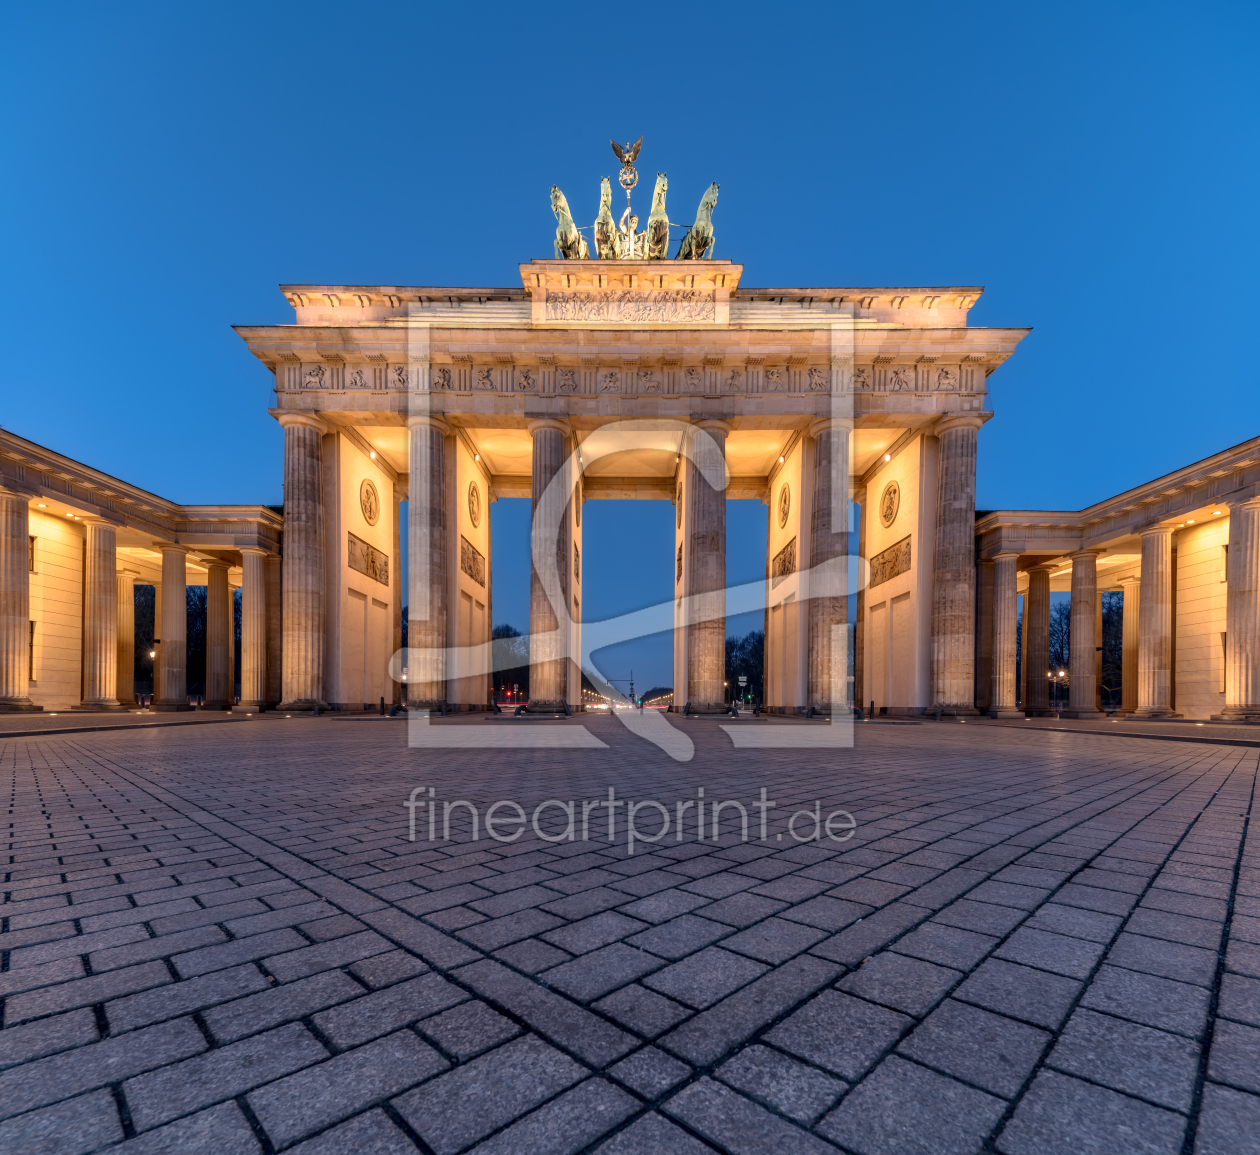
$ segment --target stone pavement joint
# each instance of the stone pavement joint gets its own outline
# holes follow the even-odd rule
[[[242,725],[83,730],[0,740],[10,819],[0,920],[0,1150],[37,1150],[49,1135],[73,1151],[472,1152],[806,1152],[1043,1153],[1126,1150],[1224,1152],[1246,1149],[1260,1125],[1260,842],[1249,822],[1259,754],[1245,745],[1157,741],[1079,726],[1030,735],[1016,725],[867,727],[852,751],[737,750],[719,729],[692,730],[697,757],[680,766],[609,719],[589,719],[599,751],[409,751],[402,727],[336,728],[311,718]],[[409,840],[404,800],[420,783],[484,809],[504,797],[531,809],[545,798],[661,800],[775,798],[766,840],[741,841],[736,815],[724,813],[720,837],[639,844],[632,859],[595,816],[588,842],[470,840],[471,822],[457,809],[452,841]],[[858,818],[850,841],[798,844],[786,835],[787,816],[818,801]]]

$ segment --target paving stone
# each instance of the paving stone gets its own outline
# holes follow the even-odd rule
[[[292,1023],[133,1078],[126,1082],[123,1089],[137,1130],[144,1131],[200,1108],[237,1095],[325,1059],[328,1053],[322,1044],[299,1023]]]
[[[1222,928],[1219,923],[1200,918],[1140,908],[1133,913],[1126,925],[1127,931],[1147,936],[1200,947],[1215,951],[1220,945]]]
[[[537,939],[528,939],[510,945],[494,952],[494,957],[512,966],[529,974],[535,974],[569,960],[569,954]]]
[[[774,1115],[720,1083],[704,1078],[684,1089],[664,1104],[662,1110],[683,1122],[733,1155],[762,1155],[769,1151],[786,1155],[834,1155],[833,1149],[811,1134]]]
[[[994,957],[1035,967],[1079,979],[1088,978],[1105,948],[1103,944],[1023,926],[1017,929],[994,953]]]
[[[291,1022],[363,994],[362,987],[342,971],[327,971],[307,978],[262,991],[257,994],[203,1011],[203,1018],[215,1039],[220,1043],[230,1042],[286,1022]]]
[[[924,1015],[963,977],[961,972],[890,952],[881,952],[862,964],[858,970],[847,975],[837,984],[838,988],[863,998],[917,1017]]]
[[[1256,1027],[1260,1027],[1260,980],[1227,973],[1222,976],[1218,1009],[1218,1015]]]
[[[1038,1075],[998,1139],[996,1147],[1004,1155],[1117,1155],[1180,1155],[1186,1123],[1182,1116],[1047,1069]]]
[[[1121,917],[1050,902],[1041,906],[1025,924],[1025,928],[1079,938],[1098,943],[1109,943],[1122,923]]]
[[[119,1082],[133,1075],[198,1054],[206,1049],[205,1040],[191,1019],[185,1018],[157,1025],[10,1068],[0,1075],[0,1117],[7,1117],[108,1084]]]
[[[815,998],[766,1034],[767,1042],[829,1071],[850,1082],[858,1080],[898,1039],[913,1023],[913,1019],[838,991],[827,991]]]
[[[1019,909],[980,902],[970,898],[964,898],[950,904],[935,915],[931,922],[939,923],[998,937],[1006,935],[1026,917],[1026,913]]]
[[[654,1047],[646,1047],[609,1068],[609,1074],[645,1098],[651,1100],[658,1098],[691,1075],[691,1068]]]
[[[844,1099],[843,1103],[817,1125],[819,1133],[864,1155],[969,1155],[977,1150],[1003,1114],[1006,1104],[999,1099],[892,1055]]]
[[[268,988],[268,984],[255,965],[246,964],[177,983],[157,987],[148,991],[114,1000],[105,1004],[105,1012],[111,1033],[116,1034],[168,1018],[201,1010]]]
[[[969,969],[978,964],[999,940],[993,937],[934,922],[930,922],[922,925],[896,941],[894,948],[895,952],[956,969]]]
[[[419,920],[395,909],[364,914],[363,920],[387,938],[422,958],[428,965],[440,968],[454,967],[481,957],[478,952]],[[340,942],[349,943],[359,936],[352,936]],[[381,951],[363,951],[362,957]],[[324,944],[320,949],[324,949],[334,944]]]
[[[1016,1095],[1039,1060],[1051,1036],[1044,1031],[982,1009],[950,999],[941,1005],[898,1046],[899,1052],[962,1079],[996,1095],[1011,1099]]]
[[[400,1031],[264,1086],[246,1096],[250,1107],[276,1146],[280,1148],[398,1093],[445,1069],[448,1065],[440,1055],[409,1031]]]
[[[425,1019],[418,1024],[419,1030],[444,1050],[461,1061],[471,1058],[519,1034],[521,1028],[480,1001],[469,1001]]]
[[[637,1044],[636,1040],[587,1011],[498,964],[487,960],[461,969],[454,976],[489,1001],[501,1005],[544,1037],[553,1039],[591,1064],[601,1067],[632,1050]]]
[[[753,888],[750,893],[760,896],[792,903],[797,903],[810,899],[832,888],[827,883],[795,874],[761,883]]]
[[[993,1011],[1026,1021],[1038,1026],[1055,1030],[1066,1016],[1081,986],[1077,981],[1001,960],[991,959],[984,963],[956,989],[955,997]]]
[[[804,924],[771,917],[722,941],[723,948],[737,952],[766,963],[776,964],[781,963],[807,949],[826,937],[826,931]]]
[[[765,973],[767,969],[764,965],[716,947],[709,947],[646,978],[641,984],[698,1010],[710,1006],[733,991]]]
[[[13,1027],[0,1031],[0,1067],[8,1067],[98,1040],[98,1033],[95,1016],[89,1008],[83,1008],[21,1026]]]
[[[851,967],[891,942],[926,917],[926,909],[905,904],[895,904],[876,912],[812,948],[811,953]]]
[[[459,931],[459,937],[481,950],[490,951],[564,925],[562,919],[538,909],[527,909],[505,917],[486,921]]]
[[[1207,1083],[1204,1088],[1194,1147],[1195,1155],[1260,1155],[1260,1097]]]
[[[1226,951],[1226,967],[1234,972],[1255,977],[1260,977],[1260,948],[1254,944],[1239,941],[1231,940]]]
[[[594,1008],[631,1030],[649,1039],[655,1038],[690,1015],[691,1011],[670,999],[636,984],[632,984],[594,1004]]]
[[[554,1152],[558,1155],[571,1155],[610,1131],[640,1108],[640,1102],[605,1080],[596,1078],[588,1080],[511,1125],[504,1131],[476,1147],[476,1155],[516,1155],[520,1152]]]
[[[588,1002],[660,968],[663,964],[660,958],[642,949],[637,949],[626,943],[614,943],[599,950],[593,951],[545,972],[540,977],[547,984],[581,1002]]]
[[[170,1155],[173,1151],[183,1155],[222,1155],[225,1151],[237,1155],[260,1155],[263,1150],[244,1115],[235,1102],[225,1102],[147,1132],[110,1149],[111,1155]]]
[[[1082,1006],[1112,1014],[1152,1027],[1196,1038],[1201,1034],[1207,1017],[1209,993],[1203,988],[1117,967],[1103,965],[1080,1001]]]
[[[1215,978],[1217,952],[1125,932],[1118,937],[1107,956],[1107,963],[1202,986],[1210,986]]]
[[[1047,1061],[1057,1069],[1182,1112],[1189,1112],[1198,1069],[1199,1049],[1187,1038],[1121,1020],[1082,1007],[1072,1016]]]
[[[648,1113],[596,1149],[596,1155],[710,1155],[713,1149],[656,1113]]]
[[[1144,895],[1139,904],[1139,909],[1157,910],[1186,915],[1223,923],[1227,916],[1227,905],[1225,901],[1154,888]]]
[[[1260,1029],[1224,1020],[1217,1020],[1209,1054],[1208,1079],[1254,1093],[1260,1093]]]
[[[683,885],[682,890],[704,897],[714,899],[722,899],[739,892],[751,889],[756,883],[756,879],[734,874],[727,870],[721,873],[711,875]]]
[[[754,1045],[744,1049],[713,1072],[716,1078],[776,1111],[805,1126],[809,1126],[821,1116],[848,1087],[846,1083],[764,1046]]]
[[[406,951],[394,950],[358,961],[349,967],[350,972],[372,988],[380,988],[424,972],[429,969],[423,961]]]
[[[389,1033],[400,1027],[464,1001],[468,997],[464,991],[436,974],[429,973],[337,1005],[315,1015],[312,1020],[317,1029],[338,1049],[346,1049]]]
[[[654,924],[666,922],[708,904],[707,899],[680,889],[673,889],[659,892],[648,897],[630,903],[620,908],[622,914]]]
[[[647,929],[648,925],[643,922],[612,911],[607,911],[570,924],[541,936],[543,940],[572,954],[579,955],[605,946]]]
[[[437,1155],[451,1155],[494,1131],[560,1091],[581,1081],[587,1072],[569,1058],[532,1035],[505,1044],[396,1099],[393,1105]]]
[[[177,955],[171,960],[180,978],[186,979],[284,952],[305,947],[307,942],[296,931],[286,928]]]
[[[11,1152],[15,1155],[83,1155],[122,1138],[123,1132],[114,1098],[108,1090],[100,1090],[24,1114],[0,1124],[0,1151]]]
[[[360,1155],[414,1155],[416,1149],[410,1138],[380,1110],[376,1109],[356,1117],[294,1147],[288,1149],[287,1155],[345,1155],[348,1151]]]
[[[682,958],[731,933],[728,925],[693,915],[685,914],[634,935],[627,940],[628,946],[648,951],[662,958],[673,960]]]
[[[1127,915],[1135,904],[1137,896],[1126,892],[1082,885],[1075,882],[1069,882],[1054,893],[1056,903],[1119,916]]]

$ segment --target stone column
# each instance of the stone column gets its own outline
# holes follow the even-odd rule
[[[1172,530],[1157,528],[1142,532],[1140,615],[1139,619],[1138,706],[1134,718],[1175,717],[1171,703],[1172,687]]]
[[[325,611],[325,552],[322,489],[322,423],[307,415],[282,414],[279,419],[284,429],[284,546],[282,576],[283,594],[283,656],[282,709],[302,712],[323,705],[323,674]]]
[[[816,713],[831,714],[833,709],[843,712],[851,706],[848,682],[849,634],[847,617],[850,477],[849,444],[853,426],[852,418],[829,418],[817,422],[810,428],[815,440],[813,499],[810,532],[808,706]]]
[[[117,666],[118,590],[115,527],[98,519],[85,519],[85,556],[83,600],[84,617],[83,672],[83,701],[73,709],[93,712],[122,710],[117,693]]]
[[[1028,596],[1025,588],[1023,612],[1018,614],[1021,638],[1020,643],[1020,666],[1018,702],[1021,711],[1026,708],[1027,700],[1028,641]]]
[[[236,649],[235,606],[235,588],[231,582],[231,575],[229,570],[228,594],[227,647],[227,691],[229,710],[235,701],[236,693]]]
[[[241,701],[238,708],[243,712],[260,712],[266,706],[267,657],[265,568],[267,557],[266,551],[255,548],[241,549],[242,557],[241,685]]]
[[[990,559],[981,559],[976,562],[975,609],[975,636],[973,704],[980,713],[990,713],[993,701],[993,680],[995,673],[994,638],[994,562]]]
[[[1227,584],[1225,679],[1225,705],[1221,717],[1234,721],[1260,722],[1260,497],[1230,506]]]
[[[1016,708],[1017,563],[1019,554],[1015,552],[1002,552],[993,558],[993,668],[990,716],[998,718],[1023,718],[1023,711]]]
[[[1122,699],[1121,712],[1126,715],[1134,713],[1138,706],[1138,661],[1139,655],[1140,579],[1135,576],[1122,579],[1121,584],[1123,591],[1122,618]]]
[[[563,482],[552,487],[552,480],[564,469],[568,428],[562,422],[546,419],[531,422],[529,428],[532,438],[532,505],[530,619],[530,672],[529,709],[540,711],[563,711],[567,697],[567,645],[571,615],[567,608],[569,561],[569,529],[566,515],[568,488]],[[561,602],[565,609],[564,617],[557,614],[543,582],[538,561],[544,556],[554,559],[560,586]]]
[[[278,706],[283,696],[282,568],[281,558],[274,554],[267,554],[264,565],[265,587],[266,676],[265,701],[269,707]]]
[[[119,704],[125,708],[131,708],[135,703],[134,673],[135,651],[134,585],[137,574],[121,570],[117,575],[116,683],[116,689]]]
[[[933,582],[931,674],[931,707],[953,715],[974,714],[975,576],[975,513],[976,435],[983,420],[978,416],[958,416],[942,418],[935,429],[940,442]]]
[[[390,507],[392,518],[392,541],[390,587],[392,601],[389,666],[395,675],[390,677],[389,701],[392,706],[403,702],[403,685],[396,677],[402,670],[395,669],[394,658],[402,648],[402,613],[403,605],[401,576],[403,568],[401,562],[401,502],[405,497],[405,490],[401,490],[399,483],[395,480],[391,485]]]
[[[1097,550],[1082,550],[1072,554],[1070,641],[1069,660],[1069,707],[1061,715],[1070,718],[1095,718],[1100,715],[1097,708],[1096,639],[1097,593]]]
[[[187,699],[186,655],[187,627],[187,594],[186,547],[161,542],[154,545],[162,553],[161,622],[162,635],[155,674],[156,689],[154,707],[158,711],[181,711],[190,709]]]
[[[207,587],[206,649],[205,709],[226,710],[230,704],[229,637],[231,610],[231,593],[228,582],[228,563],[217,558],[208,562]]]
[[[447,593],[448,586],[447,527],[444,438],[448,428],[444,422],[426,415],[412,415],[407,418],[409,433],[409,521],[407,706],[430,709],[444,706],[446,697]]]
[[[688,673],[685,703],[693,713],[722,712],[726,709],[725,688],[726,490],[712,488],[701,470],[725,477],[725,441],[729,426],[718,420],[697,421],[686,463],[688,477],[685,493],[689,506],[691,586],[690,591],[693,610],[687,632]]]
[[[1025,711],[1033,716],[1045,716],[1049,711],[1049,637],[1050,603],[1049,576],[1052,566],[1042,565],[1029,570],[1029,585],[1025,603],[1026,628],[1024,658],[1027,667]]]
[[[30,646],[30,555],[29,510],[27,497],[0,487],[0,712],[31,712],[43,710],[29,699]]]
[[[1103,628],[1102,595],[1103,591],[1100,589],[1096,591],[1094,602],[1094,626],[1095,646],[1094,651],[1095,709],[1102,712],[1103,677],[1103,654],[1102,650],[1104,635]]]

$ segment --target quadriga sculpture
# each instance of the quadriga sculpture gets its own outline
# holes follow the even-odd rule
[[[694,260],[705,259],[707,254],[711,254],[715,237],[712,222],[712,212],[718,196],[719,188],[718,182],[713,182],[702,196],[694,223],[683,236],[675,260]]]
[[[574,222],[564,195],[558,186],[551,186],[551,205],[558,222],[555,241],[555,254],[558,259],[589,259],[589,247]]]
[[[648,259],[664,259],[668,256],[669,236],[669,224],[665,206],[666,196],[668,185],[666,173],[658,173],[654,190],[651,209],[646,230]]]
[[[618,256],[617,248],[618,230],[611,212],[611,191],[610,178],[604,177],[601,182],[600,208],[595,222],[594,231],[596,254],[601,259],[614,259]]]

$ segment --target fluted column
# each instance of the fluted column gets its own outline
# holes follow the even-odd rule
[[[265,688],[265,701],[268,706],[276,706],[281,702],[283,694],[282,569],[281,557],[274,554],[267,554],[264,565],[265,585],[266,679]]]
[[[1140,613],[1140,578],[1135,576],[1122,579],[1121,584],[1123,591],[1122,616],[1122,714],[1132,714],[1137,710],[1138,700],[1140,633],[1139,625]]]
[[[1227,573],[1225,704],[1222,716],[1233,720],[1260,721],[1260,497],[1230,506],[1229,543]]]
[[[444,436],[448,430],[444,422],[426,415],[412,415],[407,418],[409,433],[409,470],[408,663],[407,703],[410,707],[431,708],[443,705],[446,698],[447,595],[448,563]]]
[[[20,494],[0,488],[0,712],[30,712],[42,710],[29,697],[30,643],[30,544],[28,499]]]
[[[1097,550],[1083,550],[1072,554],[1070,639],[1069,648],[1069,706],[1062,716],[1073,718],[1096,718],[1099,714],[1097,707],[1096,636],[1097,600]]]
[[[1174,717],[1172,706],[1172,581],[1171,530],[1159,528],[1142,533],[1140,614],[1139,618],[1138,705],[1135,718]]]
[[[543,711],[563,711],[567,697],[567,642],[571,615],[568,611],[569,531],[565,512],[568,502],[567,487],[563,481],[553,486],[552,481],[565,467],[567,429],[561,422],[547,419],[530,422],[529,428],[532,438],[532,511],[530,611],[530,672],[529,709]],[[563,619],[557,613],[545,586],[539,563],[543,555],[555,559],[561,604],[565,611]]]
[[[261,710],[266,704],[267,647],[266,626],[266,551],[247,547],[241,551],[243,575],[242,589],[241,654],[241,694],[240,709],[249,712]]]
[[[993,668],[990,716],[1000,718],[1023,718],[1023,711],[1016,708],[1017,570],[1018,552],[1005,552],[996,555],[993,561]]]
[[[228,564],[222,560],[214,559],[208,562],[207,589],[205,705],[206,709],[226,709],[229,704],[229,625],[231,597],[228,581]]]
[[[282,576],[283,598],[283,708],[287,710],[311,710],[323,704],[323,674],[325,614],[325,554],[322,482],[322,425],[313,417],[284,413],[279,419],[285,433],[284,456],[284,546]]]
[[[849,707],[847,594],[848,590],[849,519],[849,443],[854,423],[848,417],[817,421],[811,429],[815,439],[813,508],[811,518],[809,612],[808,704],[816,712],[827,713]]]
[[[84,631],[83,648],[83,701],[73,709],[93,712],[122,710],[117,693],[117,671],[118,587],[116,567],[116,533],[113,526],[98,519],[85,519],[83,610]]]
[[[974,552],[976,439],[981,417],[957,416],[944,418],[936,428],[939,444],[939,458],[933,582],[931,675],[932,693],[931,705],[951,714],[974,714],[975,578]]]
[[[134,585],[137,574],[126,571],[117,573],[116,681],[116,691],[119,704],[125,708],[131,708],[135,703],[134,670],[135,646]]]
[[[1023,613],[1018,614],[1021,639],[1020,648],[1018,704],[1021,711],[1027,708],[1028,634],[1028,597],[1025,589]]]
[[[725,476],[725,441],[729,426],[718,420],[697,421],[691,452],[686,461],[688,476],[685,491],[689,507],[692,620],[687,627],[688,654],[686,700],[692,712],[720,712],[725,711],[726,491],[712,488],[703,473]]]
[[[1029,586],[1025,601],[1026,633],[1024,660],[1027,665],[1025,711],[1036,716],[1049,712],[1049,638],[1050,604],[1049,575],[1051,567],[1044,565],[1035,567],[1029,571]]]
[[[162,555],[161,618],[161,644],[157,657],[158,668],[155,673],[156,690],[154,708],[161,711],[180,711],[190,709],[187,700],[187,590],[186,547],[164,543],[154,543]]]

